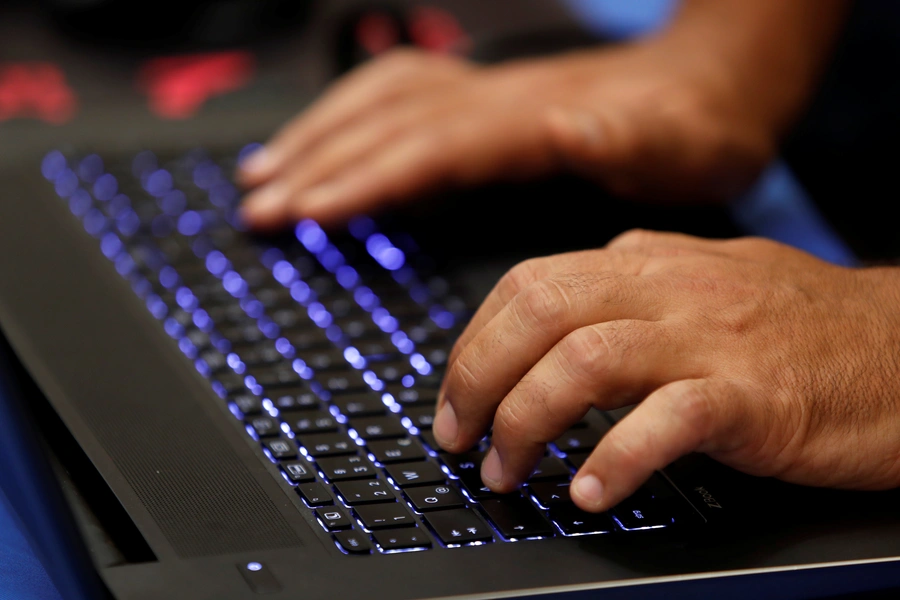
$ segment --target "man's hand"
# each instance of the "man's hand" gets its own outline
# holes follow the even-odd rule
[[[742,471],[808,485],[880,490],[900,485],[900,358],[900,274],[894,269],[851,270],[832,266],[786,246],[756,239],[710,241],[686,236],[635,231],[620,236],[603,249],[534,259],[514,267],[490,293],[455,346],[441,392],[433,431],[441,446],[452,452],[467,450],[493,426],[492,447],[482,466],[483,481],[495,491],[510,492],[527,478],[546,447],[591,408],[612,409],[637,403],[633,411],[609,431],[573,480],[572,497],[583,510],[603,511],[630,495],[654,472],[686,453],[701,452]]]
[[[704,201],[727,198],[750,183],[772,153],[776,135],[773,122],[754,105],[756,97],[738,84],[735,70],[716,60],[715,54],[674,43],[653,41],[609,50],[595,50],[542,60],[516,62],[493,67],[479,67],[464,60],[403,50],[367,64],[333,86],[317,103],[282,130],[266,147],[244,163],[238,176],[244,185],[257,188],[247,197],[242,215],[251,226],[266,229],[309,217],[329,226],[444,187],[470,186],[494,180],[530,178],[570,169],[594,178],[618,194],[653,199]]]

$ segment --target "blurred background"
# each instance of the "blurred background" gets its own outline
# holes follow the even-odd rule
[[[251,142],[263,141],[317,96],[328,83],[360,63],[399,45],[411,45],[433,52],[456,52],[485,63],[619,42],[664,26],[678,0],[395,0],[388,2],[341,0],[0,0],[0,170],[38,167],[40,158],[51,149],[77,148],[83,151],[186,150],[198,145],[234,151]],[[730,209],[734,222],[718,234],[752,233],[786,241],[839,263],[891,261],[900,256],[900,236],[892,219],[900,126],[900,3],[895,0],[857,0],[814,102],[784,144],[779,158],[748,193],[734,199]],[[0,599],[54,598],[58,597],[0,501]],[[554,190],[552,181],[533,193]],[[6,181],[0,176],[0,202]]]
[[[473,0],[395,1],[333,0],[0,0],[0,167],[30,164],[48,150],[69,145],[86,150],[185,149],[199,144],[233,149],[252,141],[262,141],[310,101],[332,80],[366,59],[402,44],[437,52],[457,52],[486,63],[592,45],[614,43],[665,25],[678,0],[523,0],[492,2]],[[788,241],[837,262],[852,262],[850,249],[865,260],[886,260],[898,255],[900,239],[887,212],[894,197],[893,163],[900,125],[900,34],[900,4],[892,0],[858,0],[818,95],[783,147],[783,160],[773,166],[746,199],[736,199],[734,211],[743,233],[756,233]]]

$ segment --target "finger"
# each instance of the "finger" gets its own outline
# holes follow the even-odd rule
[[[671,383],[653,393],[607,433],[573,479],[571,490],[572,499],[583,511],[598,512],[609,509],[628,497],[657,470],[666,466],[678,458],[691,452],[731,452],[748,444],[751,437],[767,429],[762,404],[735,382],[704,379],[692,379]]]
[[[365,213],[447,186],[470,186],[498,177],[518,168],[528,168],[537,174],[546,166],[544,148],[534,137],[538,132],[527,116],[520,113],[497,115],[471,107],[454,118],[443,118],[429,128],[400,137],[381,152],[360,164],[340,179],[327,182],[310,190],[293,203],[293,217],[310,218],[325,224],[340,224],[356,214]]]
[[[654,321],[662,318],[667,305],[664,294],[651,281],[631,275],[608,274],[590,275],[579,274],[574,276],[559,276],[539,281],[527,287],[514,298],[482,329],[448,368],[443,383],[442,404],[438,407],[433,427],[437,441],[448,451],[464,450],[479,440],[489,426],[498,404],[544,355],[571,332],[590,325],[625,319],[634,319]]]
[[[367,63],[336,83],[309,109],[291,121],[263,148],[246,160],[240,167],[238,176],[242,184],[253,186],[269,179],[286,166],[291,159],[309,148],[342,124],[362,114],[367,114],[376,107],[413,90],[434,85],[435,81],[456,75],[465,70],[464,63],[442,62],[438,68],[432,60],[417,52],[404,51],[393,53]]]
[[[452,364],[470,342],[514,297],[531,284],[555,275],[559,275],[600,270],[608,273],[637,274],[644,266],[643,260],[620,252],[611,252],[593,249],[531,259],[521,262],[508,271],[498,282],[484,300],[455,344],[448,361],[448,365]]]
[[[631,404],[667,383],[700,375],[705,368],[689,349],[693,346],[687,337],[673,338],[662,323],[628,320],[598,324],[576,330],[551,349],[516,385],[497,407],[493,422],[491,451],[497,454],[484,464],[482,474],[485,484],[500,493],[512,491],[526,480],[544,451],[547,443],[555,440],[594,406],[610,410]]]
[[[420,130],[421,124],[415,124],[436,108],[430,103],[412,108],[404,103],[402,107],[379,111],[358,123],[351,123],[315,148],[313,152],[293,170],[260,187],[245,198],[241,209],[242,217],[249,226],[256,229],[269,229],[283,224],[294,211],[289,205],[303,200],[304,193],[311,187],[322,184],[330,179],[340,179],[343,172],[353,169],[370,154],[387,144],[401,132]]]

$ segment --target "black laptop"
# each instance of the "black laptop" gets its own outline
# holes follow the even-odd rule
[[[483,486],[478,471],[487,440],[463,455],[443,454],[430,432],[435,398],[452,344],[490,287],[513,260],[507,252],[475,257],[473,232],[450,220],[358,218],[336,233],[307,220],[281,236],[260,238],[243,231],[235,213],[241,195],[230,179],[242,150],[98,154],[55,151],[15,173],[4,173],[0,220],[0,324],[2,335],[3,487],[64,598],[257,598],[326,599],[723,597],[810,598],[900,586],[900,494],[813,490],[740,475],[701,456],[689,456],[649,480],[636,494],[605,514],[581,513],[567,495],[570,478],[619,415],[592,411],[551,445],[523,489],[500,497]]]

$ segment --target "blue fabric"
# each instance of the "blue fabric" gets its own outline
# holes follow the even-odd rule
[[[60,596],[43,567],[35,555],[31,547],[20,531],[18,522],[11,512],[4,494],[0,490],[0,600],[61,600]]]

